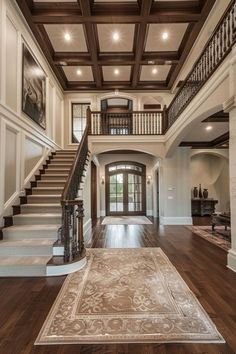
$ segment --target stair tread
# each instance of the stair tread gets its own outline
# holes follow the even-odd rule
[[[25,207],[26,206],[30,208],[31,207],[58,207],[62,205],[59,203],[44,203],[32,204],[28,203],[30,204],[22,204],[20,205]]]
[[[43,187],[45,186],[41,187],[40,186],[38,187],[33,187],[32,190],[60,190],[64,188],[60,186],[55,186]]]
[[[23,230],[28,231],[33,230],[31,231],[38,230],[53,230],[57,229],[62,225],[58,224],[39,224],[29,225],[25,224],[27,225],[17,225],[9,226],[9,227],[2,229],[5,231],[17,231],[17,230],[21,231]]]
[[[51,197],[61,197],[61,194],[36,194],[32,195],[27,195],[27,197],[31,197],[36,198],[42,197],[46,198]]]
[[[17,246],[18,247],[22,247],[41,246],[51,246],[53,245],[55,241],[51,239],[45,239],[47,238],[42,239],[38,238],[36,239],[32,239],[28,238],[30,239],[11,240],[4,240],[4,239],[0,241],[0,248],[5,247],[9,247],[9,246],[13,247]]]
[[[23,265],[27,265],[31,266],[36,265],[46,265],[51,258],[51,256],[34,256],[36,255],[30,256],[16,256],[12,255],[10,256],[1,256],[0,259],[0,266],[19,265],[17,266]]]
[[[38,217],[49,217],[53,218],[56,217],[60,217],[61,215],[61,213],[30,213],[26,214],[22,213],[23,214],[19,214],[12,216],[15,218],[21,218],[26,217],[30,218],[33,217],[31,218]]]

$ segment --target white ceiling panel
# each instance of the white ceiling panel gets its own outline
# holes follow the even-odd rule
[[[140,81],[165,81],[171,67],[170,65],[154,65],[156,66],[150,65],[143,65],[141,69],[141,72]],[[153,72],[154,70],[154,74]]]
[[[196,141],[211,141],[229,131],[229,123],[225,122],[202,122],[204,123],[199,123],[184,137],[183,141],[191,141],[189,142]],[[207,127],[210,126],[213,128],[210,130],[206,130],[206,126]]]
[[[104,81],[129,81],[130,79],[130,74],[131,70],[130,66],[105,66],[107,67],[102,67]],[[116,71],[117,73],[117,74],[115,73]]]
[[[171,23],[173,24],[167,23],[169,24],[150,24],[147,39],[145,51],[149,52],[156,51],[176,51],[178,50],[188,25],[187,23]],[[165,31],[168,35],[168,38],[165,40],[163,40],[162,36]]]
[[[84,34],[83,27],[81,24],[72,24],[64,25],[66,24],[61,25],[55,24],[45,24],[44,26],[53,47],[54,51],[59,52],[87,52],[87,47]],[[66,41],[64,37],[67,32],[71,37],[70,41]]]
[[[135,25],[133,24],[98,24],[97,26],[98,30],[98,34],[100,50],[102,52],[129,52],[133,50],[133,46],[134,32]],[[118,34],[120,38],[116,41],[114,41],[112,37],[114,33]]]
[[[93,82],[94,80],[92,72],[92,68],[89,66],[83,66],[79,67],[75,66],[66,66],[68,67],[63,67],[63,69],[67,78],[68,81],[80,81],[85,82],[83,81]],[[80,75],[77,74],[78,69],[80,71]]]

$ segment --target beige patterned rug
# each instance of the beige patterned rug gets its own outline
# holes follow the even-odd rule
[[[103,225],[139,225],[152,224],[152,222],[145,216],[107,216],[103,219],[102,224]]]
[[[47,344],[111,343],[134,342],[172,342],[176,343],[185,342],[219,343],[224,341],[214,324],[167,257],[160,248],[141,248],[137,249],[88,249],[88,263],[84,269],[68,276],[39,334],[35,344],[40,345]]]

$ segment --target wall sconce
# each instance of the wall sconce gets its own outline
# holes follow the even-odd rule
[[[147,177],[147,184],[150,184],[152,178],[149,174]]]
[[[101,176],[101,184],[104,184],[105,182],[105,177],[103,176]]]

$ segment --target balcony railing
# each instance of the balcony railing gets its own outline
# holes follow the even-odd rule
[[[89,135],[161,135],[165,129],[166,123],[165,109],[162,111],[132,111],[116,113],[96,111],[92,111],[92,112],[88,110],[87,115],[89,130]]]
[[[232,0],[230,4],[220,21],[212,35],[205,46],[199,58],[195,63],[191,71],[175,96],[167,110],[167,129],[173,124],[203,86],[229,53],[236,41],[236,1]]]

